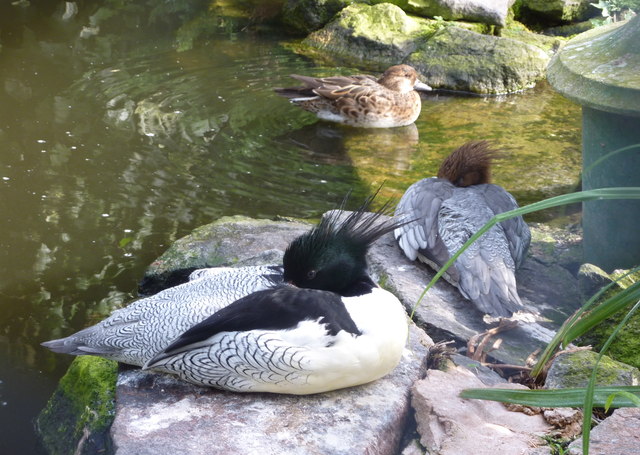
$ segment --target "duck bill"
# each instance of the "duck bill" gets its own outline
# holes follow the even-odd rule
[[[418,81],[417,80],[414,86],[414,90],[421,91],[431,91],[433,90],[432,87],[422,82]]]

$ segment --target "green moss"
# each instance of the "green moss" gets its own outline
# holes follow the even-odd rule
[[[606,354],[619,361],[640,368],[640,313],[636,312],[629,320],[625,326],[619,333],[607,350]],[[621,311],[592,329],[588,334],[580,338],[580,344],[588,345],[592,345],[594,349],[599,351],[617,326],[626,315],[626,311]],[[640,272],[626,276],[628,277],[620,279],[627,271],[614,271],[610,276],[611,279],[619,279],[618,283],[610,288],[599,300],[599,303],[611,297],[621,290],[640,280]]]
[[[514,20],[508,21],[507,26],[501,30],[501,37],[509,38],[528,44],[533,45],[543,50],[550,55],[554,54],[561,46],[565,40],[556,36],[549,36],[535,33],[530,30],[523,24]]]
[[[556,359],[547,376],[547,387],[552,388],[562,388],[585,387],[589,381],[598,353],[591,351],[579,351],[562,354]],[[602,356],[598,366],[598,370],[596,376],[596,384],[601,386],[620,385],[630,385],[637,381],[639,373],[637,369],[631,366],[617,361],[607,356]]]
[[[44,446],[51,455],[75,453],[96,453],[103,450],[109,445],[108,430],[113,420],[115,412],[115,392],[117,373],[117,362],[91,356],[80,356],[75,359],[59,383],[58,387],[37,419],[37,427]]]
[[[353,4],[343,9],[334,20],[322,29],[311,34],[299,44],[293,46],[292,50],[328,64],[346,65],[351,67],[358,66],[369,71],[384,71],[389,66],[403,61],[422,44],[439,31],[453,25],[480,33],[487,33],[491,28],[483,24],[447,21],[440,19],[427,19],[409,15],[397,6],[389,3],[382,3],[372,6],[365,4]]]

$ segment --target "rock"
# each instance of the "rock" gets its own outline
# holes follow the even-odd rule
[[[375,5],[353,4],[345,8],[325,27],[310,34],[298,47],[301,53],[329,62],[363,67],[370,71],[382,71],[391,66],[402,62],[414,66],[422,75],[427,83],[437,88],[466,91],[481,94],[501,94],[524,90],[545,77],[546,64],[559,44],[558,38],[542,38],[521,27],[507,32],[511,39],[480,34],[483,28],[462,23],[451,23],[441,20],[430,20],[407,15],[397,6],[385,3]]]
[[[558,354],[549,370],[545,383],[545,388],[552,389],[580,387],[586,387],[589,381],[598,354],[592,351],[583,350]],[[613,360],[607,356],[603,356],[598,366],[598,371],[595,384],[602,386],[637,386],[640,382],[640,371],[636,368]]]
[[[320,54],[333,60],[348,62],[352,66],[358,63],[372,69],[382,71],[393,65],[400,63],[417,48],[419,42],[424,38],[426,21],[406,15],[398,6],[387,3],[377,5],[353,4],[343,9],[334,20],[321,29],[310,34],[302,43],[302,49],[316,55]]]
[[[420,444],[419,440],[415,439],[413,439],[405,446],[401,453],[401,455],[422,455],[426,454],[424,449]]]
[[[185,281],[190,273],[195,269],[209,267],[239,265],[277,264],[281,262],[283,253],[290,241],[308,230],[310,225],[302,222],[286,221],[259,220],[237,216],[233,217],[223,217],[212,223],[197,228],[190,234],[176,241],[156,260],[147,269],[139,287],[139,292],[144,295],[149,295]]]
[[[553,434],[565,439],[573,439],[582,433],[583,413],[581,409],[567,408],[553,408],[542,411],[546,422],[554,426],[555,430]]]
[[[116,453],[202,453],[214,446],[226,453],[247,453],[260,446],[261,453],[377,453],[399,453],[403,430],[407,429],[409,389],[424,374],[424,363],[431,340],[412,323],[407,353],[393,374],[365,386],[307,397],[237,394],[195,387],[168,376],[132,370],[122,371],[118,379],[116,415],[111,434]],[[310,225],[298,222],[255,220],[231,216],[197,229],[191,235],[179,240],[174,246],[149,268],[145,277],[159,289],[172,283],[161,279],[206,265],[279,263],[285,246],[299,234],[308,230]],[[441,280],[416,309],[414,320],[439,340],[455,340],[461,348],[473,337],[487,328],[480,313],[451,286]],[[372,274],[382,286],[396,293],[408,310],[413,310],[420,295],[434,272],[425,266],[407,261],[392,236],[388,234],[373,245],[368,257]],[[501,346],[489,353],[490,358],[506,363],[521,365],[533,350],[544,345],[551,333],[534,322],[500,334]],[[561,293],[548,284],[553,281],[542,275],[536,279],[549,287],[533,293],[534,301],[524,300],[532,309],[549,305],[548,296]],[[482,371],[483,381],[489,384],[500,381],[494,373],[471,360],[456,356],[458,364],[472,371]],[[526,260],[558,265],[558,258],[536,256],[546,248],[534,246],[532,256]],[[576,283],[556,283],[564,289],[575,287]],[[567,247],[561,258],[572,257]],[[542,274],[546,269],[540,265],[537,269]]]
[[[486,386],[499,386],[505,383],[504,377],[502,377],[492,369],[486,366],[483,366],[480,362],[472,360],[469,357],[458,354],[453,354],[450,358],[451,363],[458,367],[466,369],[473,373],[475,377],[479,380]]]
[[[632,283],[640,281],[640,271],[623,278],[628,270],[616,270],[610,274],[591,264],[584,264],[580,269],[579,273],[580,287],[584,294],[585,300],[591,297],[601,288],[617,280],[620,280],[599,298],[597,302],[602,302],[628,288]],[[636,311],[618,333],[606,352],[610,357],[640,369],[640,314]],[[620,311],[596,326],[577,340],[583,345],[592,345],[595,350],[599,351],[615,329],[626,315],[627,311]]]
[[[622,408],[616,410],[613,414],[591,430],[590,439],[589,454],[594,455],[640,455],[640,408]],[[583,455],[581,438],[569,444],[568,455]]]
[[[36,424],[38,434],[49,455],[64,455],[72,453],[79,455],[100,453],[110,446],[108,431],[114,415],[114,407],[115,385],[117,373],[117,362],[90,356],[81,356],[74,359],[66,374],[62,377],[56,390],[37,419]]]
[[[443,455],[473,454],[478,455],[501,453],[519,454],[524,453],[532,446],[542,444],[537,436],[545,434],[551,428],[540,415],[527,415],[523,413],[509,411],[500,403],[491,401],[462,399],[457,396],[463,389],[486,387],[469,370],[457,367],[446,372],[435,370],[429,370],[425,379],[417,382],[412,391],[412,405],[416,412],[416,419],[422,445],[427,448],[428,453]],[[501,387],[524,388],[526,387],[504,382]]]
[[[133,370],[122,372],[118,380],[116,415],[111,432],[116,455],[201,454],[219,453],[234,454],[349,454],[395,454],[399,452],[402,435],[410,416],[410,386],[423,376],[429,338],[413,324],[410,331],[408,348],[399,366],[389,375],[370,384],[317,395],[303,396],[260,394],[238,394],[193,386],[168,376]]]
[[[593,5],[591,0],[516,0],[514,7],[517,19],[529,24],[560,24],[564,23],[584,21],[592,17],[599,15],[599,10]]]
[[[414,67],[424,76],[426,82],[433,87],[472,92],[482,94],[503,94],[523,90],[534,86],[536,82],[544,78],[547,64],[550,58],[543,50],[536,46],[511,39],[485,35],[456,27],[448,27],[439,31],[419,47],[405,62]]]
[[[505,26],[508,11],[511,1],[509,0],[381,0],[396,4],[406,11],[418,15],[428,17],[440,17],[446,20],[459,20],[486,23],[490,25]]]
[[[337,13],[350,4],[354,3],[354,0],[287,0],[282,11],[282,21],[297,32],[308,33],[319,29],[328,23]]]
[[[609,284],[613,281],[610,275],[599,267],[593,264],[585,263],[580,266],[578,273],[578,278],[580,290],[583,296],[587,299],[591,297],[603,287]]]

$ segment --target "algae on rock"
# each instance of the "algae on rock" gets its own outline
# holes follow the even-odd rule
[[[481,94],[503,94],[517,91],[532,87],[544,77],[549,57],[541,48],[511,39],[484,35],[455,27],[448,27],[438,32],[414,53],[410,56],[407,63],[413,66],[423,75],[431,86],[473,92]]]
[[[381,71],[392,65],[402,62],[408,55],[416,49],[420,41],[427,38],[430,32],[426,20],[406,15],[400,8],[391,4],[385,3],[372,6],[364,4],[353,4],[343,9],[334,20],[322,29],[310,34],[301,44],[304,52],[327,58],[350,63],[352,65],[363,64],[372,69]]]
[[[548,372],[545,384],[545,388],[552,389],[586,387],[589,381],[598,353],[587,350],[567,352],[557,356]],[[625,386],[638,385],[640,378],[640,371],[636,368],[614,360],[606,356],[601,357],[596,376],[596,386]]]
[[[37,419],[37,429],[43,445],[50,455],[85,454],[100,453],[110,446],[108,431],[115,415],[115,390],[117,375],[117,362],[94,356],[79,356],[74,359],[67,372],[60,381],[58,387]]]

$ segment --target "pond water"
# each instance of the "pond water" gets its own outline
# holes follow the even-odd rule
[[[385,131],[358,130],[319,122],[275,95],[271,88],[290,84],[289,73],[317,75],[348,74],[357,69],[321,67],[281,46],[286,37],[227,34],[187,52],[176,52],[166,37],[147,33],[112,45],[108,40],[78,38],[78,24],[36,15],[15,17],[15,7],[1,7],[0,82],[0,290],[0,454],[39,453],[32,423],[72,359],[41,349],[39,342],[70,334],[98,320],[136,295],[136,286],[146,266],[178,238],[223,215],[314,217],[338,205],[349,189],[354,189],[354,202],[384,182],[383,194],[396,197],[412,182],[435,173],[440,161],[455,147],[470,139],[490,139],[504,149],[504,158],[494,172],[496,182],[513,191],[522,204],[571,190],[577,183],[580,164],[579,108],[551,91],[545,83],[523,94],[491,99],[454,97],[449,94],[434,94],[423,97],[423,111],[415,126]]]

